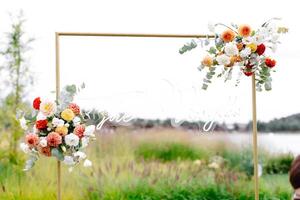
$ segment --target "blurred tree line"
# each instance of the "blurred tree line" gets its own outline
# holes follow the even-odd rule
[[[300,114],[295,114],[289,116],[277,119],[274,119],[268,122],[258,122],[258,128],[260,131],[267,132],[295,132],[300,131]]]
[[[21,173],[20,170],[15,170],[23,166],[20,162],[23,162],[22,158],[18,153],[17,149],[20,138],[24,135],[24,131],[20,127],[17,117],[19,110],[26,110],[29,106],[26,104],[24,99],[27,91],[33,84],[33,77],[30,71],[28,60],[28,52],[31,50],[30,45],[33,39],[28,37],[24,30],[24,24],[25,22],[22,11],[16,16],[11,16],[12,22],[11,20],[10,30],[6,33],[4,37],[1,37],[0,56],[0,100],[0,138],[1,136],[0,145],[0,183],[2,186],[2,191],[4,187],[3,183],[3,179],[11,173]]]
[[[129,124],[123,125],[117,122],[111,121],[106,121],[103,127],[109,129],[114,129],[118,127],[125,126],[135,129],[140,129],[163,128],[179,128],[187,130],[198,130],[203,131],[204,127],[208,127],[207,122],[199,120],[200,121],[182,121],[179,123],[175,123],[175,120],[170,118],[164,119],[154,119],[134,118]],[[290,116],[272,120],[268,122],[264,122],[258,121],[257,125],[260,132],[300,132],[300,114],[295,114]],[[218,122],[213,122],[210,131],[231,132],[251,132],[252,128],[252,120],[248,123],[237,123],[229,124]],[[100,123],[103,118],[99,111],[97,109],[93,109],[90,113],[90,123],[95,124]]]

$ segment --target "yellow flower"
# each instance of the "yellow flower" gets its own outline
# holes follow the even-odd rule
[[[61,116],[64,120],[69,121],[73,120],[73,119],[75,116],[74,112],[70,109],[65,109],[61,114]]]
[[[252,52],[255,52],[257,49],[257,45],[253,43],[251,43],[246,46],[250,48]]]
[[[55,132],[59,133],[61,136],[65,136],[68,132],[68,128],[64,126],[58,126],[55,130]]]

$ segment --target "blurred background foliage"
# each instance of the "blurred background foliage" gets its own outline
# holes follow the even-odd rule
[[[17,150],[18,144],[20,139],[24,133],[19,124],[17,117],[19,110],[25,110],[29,108],[28,103],[25,102],[26,91],[33,85],[33,78],[28,61],[30,48],[30,44],[33,40],[32,38],[28,38],[24,31],[24,24],[25,22],[22,11],[16,16],[12,16],[10,30],[6,33],[4,38],[1,38],[0,56],[4,58],[2,63],[0,63],[1,84],[0,107],[0,133],[1,137],[0,144],[0,169],[1,173],[0,178],[0,183],[4,189],[3,183],[5,179],[14,174],[19,179],[21,180],[23,164],[23,158]]]

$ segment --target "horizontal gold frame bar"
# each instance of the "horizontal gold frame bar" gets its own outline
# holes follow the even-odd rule
[[[60,48],[59,39],[60,36],[83,36],[100,37],[98,36],[107,37],[127,37],[160,38],[209,38],[211,39],[216,37],[214,35],[196,34],[145,34],[139,33],[135,34],[127,33],[102,33],[80,32],[55,32],[55,42],[56,64],[56,96],[57,100],[59,99],[60,83],[60,59],[59,52]],[[252,129],[253,135],[253,154],[254,160],[253,158],[254,164],[254,182],[255,200],[259,200],[259,188],[258,165],[258,156],[257,133],[257,128],[256,105],[256,99],[255,78],[255,74],[252,77],[252,115],[253,119],[252,121],[253,131]],[[60,161],[57,161],[57,168],[58,172],[57,177],[57,200],[61,200],[61,165]]]
[[[216,37],[214,35],[194,34],[146,34],[140,33],[136,34],[128,33],[99,33],[81,32],[57,32],[56,34],[59,36],[93,36],[98,37],[96,36],[111,37],[144,37],[163,38],[212,38]]]

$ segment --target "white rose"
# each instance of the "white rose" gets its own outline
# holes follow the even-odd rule
[[[56,117],[55,116],[52,120],[52,123],[54,127],[60,127],[64,125],[64,120],[60,119]]]
[[[81,148],[86,148],[88,146],[89,142],[89,138],[87,137],[83,137],[81,140],[81,144],[82,144]]]
[[[241,51],[240,54],[241,57],[244,58],[250,55],[251,53],[251,49],[248,47],[247,47]]]
[[[237,55],[239,51],[236,45],[237,44],[235,44],[231,42],[232,43],[227,43],[225,46],[225,54],[229,56],[233,56]]]
[[[256,36],[250,37],[252,36],[248,36],[248,37],[242,39],[242,43],[247,44],[253,44],[251,43],[258,45],[258,42]]]
[[[40,140],[40,141],[39,143],[41,147],[46,147],[47,145],[47,141],[45,137],[41,137]]]
[[[73,122],[74,126],[75,126],[79,125],[81,121],[80,117],[76,116],[75,118],[74,116]]]
[[[27,154],[28,153],[31,151],[29,147],[26,143],[21,143],[20,146],[21,150],[25,153]]]
[[[86,158],[86,154],[84,152],[78,151],[79,152],[75,152],[74,155],[73,153],[74,157],[78,157],[78,159],[79,161],[85,159]]]
[[[77,146],[79,143],[79,137],[73,133],[66,135],[65,138],[65,143],[69,146]]]
[[[217,55],[216,59],[219,65],[226,65],[230,64],[230,58],[226,55],[223,54],[218,56]]]
[[[20,125],[23,130],[27,130],[28,128],[26,121],[26,120],[23,116],[20,120],[19,118]]]
[[[92,162],[90,160],[86,159],[83,164],[84,167],[91,167],[92,166]]]
[[[67,165],[74,165],[75,163],[75,162],[72,156],[64,156],[64,161],[63,162]]]
[[[95,129],[95,125],[90,125],[86,127],[84,132],[84,136],[88,136],[92,137],[96,136],[94,135]]]

